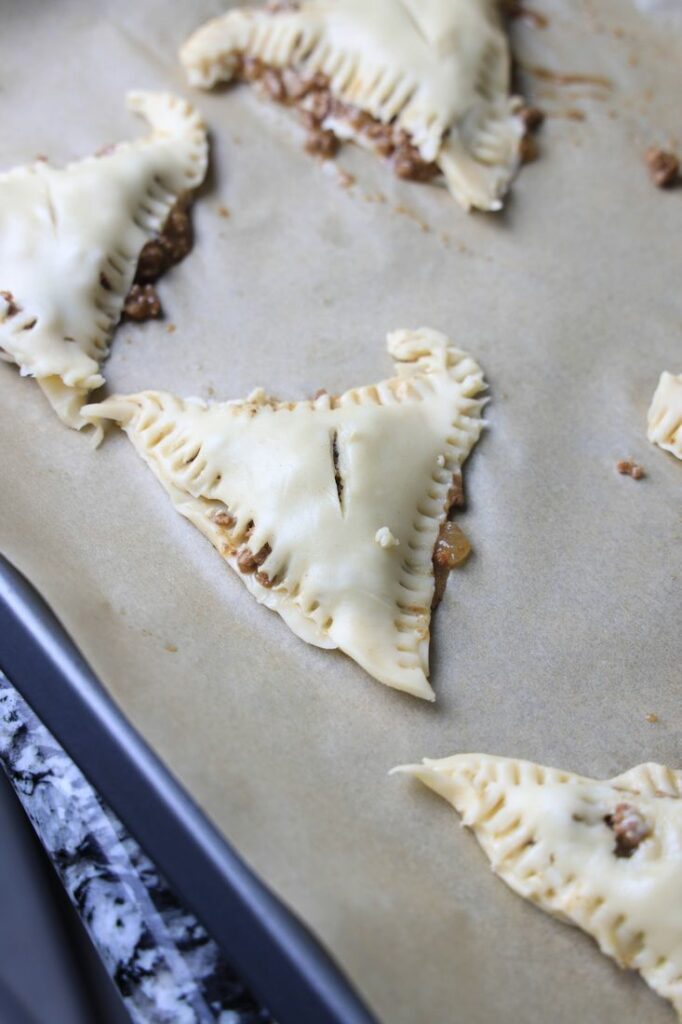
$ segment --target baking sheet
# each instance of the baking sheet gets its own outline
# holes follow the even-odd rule
[[[484,857],[444,802],[386,771],[396,763],[467,750],[520,756],[602,778],[649,759],[680,765],[680,581],[682,577],[682,465],[646,443],[645,414],[661,369],[682,369],[682,308],[679,255],[682,192],[660,193],[648,182],[641,151],[653,141],[679,143],[682,37],[679,4],[541,0],[547,28],[516,24],[513,35],[523,64],[609,77],[612,88],[527,77],[531,94],[552,114],[541,134],[542,158],[522,171],[504,217],[464,216],[441,190],[394,181],[369,155],[346,149],[339,162],[359,179],[350,192],[301,151],[301,132],[283,111],[266,109],[247,89],[193,95],[213,132],[213,172],[195,213],[196,251],[160,284],[167,321],[120,328],[107,369],[111,391],[161,387],[183,394],[239,398],[260,384],[286,399],[373,381],[391,370],[383,338],[393,328],[425,324],[444,330],[482,362],[491,386],[490,426],[466,469],[469,509],[460,519],[476,553],[453,577],[433,625],[432,676],[438,702],[432,707],[380,686],[344,656],[307,647],[253,599],[200,535],[176,514],[123,435],[112,434],[99,451],[58,423],[36,386],[0,365],[0,547],[44,592],[122,708],[249,862],[317,930],[385,1024],[467,1024],[672,1021],[672,1012],[633,976],[619,972],[583,935],[544,916],[492,878]],[[173,54],[188,32],[223,3],[2,0],[0,7],[0,166],[5,168],[45,153],[61,164],[138,130],[122,101],[127,88],[163,87],[188,94]],[[615,461],[628,455],[644,465],[648,477],[639,483],[615,473]]]

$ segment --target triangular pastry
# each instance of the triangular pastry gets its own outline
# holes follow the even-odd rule
[[[662,372],[648,414],[648,425],[647,436],[650,441],[675,455],[678,459],[682,459],[682,374],[676,376],[668,372]]]
[[[472,358],[454,348],[443,334],[423,329],[396,332],[388,336],[388,349],[396,363],[396,376],[372,386],[354,388],[337,397],[326,393],[298,402],[278,402],[259,389],[243,401],[212,403],[155,392],[112,398],[84,409],[83,415],[97,425],[108,418],[119,423],[169,494],[177,510],[195,524],[216,547],[260,602],[279,613],[298,636],[319,647],[340,648],[380,682],[423,698],[434,699],[427,678],[430,616],[434,589],[433,553],[450,507],[458,500],[460,468],[482,431],[481,401],[475,397],[484,387],[482,371]]]
[[[682,773],[657,764],[643,764],[609,781],[599,781],[524,761],[477,754],[464,754],[397,769],[412,774],[451,803],[462,817],[462,823],[472,829],[497,874],[515,891],[554,915],[583,929],[621,966],[638,970],[654,991],[671,1001],[682,1018]]]
[[[297,4],[272,4],[264,8],[235,8],[203,25],[185,42],[180,55],[191,84],[206,88],[231,79],[259,80],[271,99],[299,107],[311,132],[308,148],[327,156],[333,153],[337,139],[352,139],[390,158],[399,176],[425,180],[442,173],[453,196],[463,207],[497,210],[518,165],[524,125],[519,113],[521,100],[509,96],[510,54],[496,3],[492,0],[305,0]]]
[[[203,181],[207,164],[207,137],[199,115],[184,101],[166,94],[141,92],[129,94],[128,106],[147,120],[153,131],[145,138],[108,147],[99,154],[58,169],[41,160],[0,175],[0,356],[19,365],[22,375],[34,376],[61,419],[71,427],[83,427],[79,411],[89,392],[103,384],[100,367],[134,281],[139,258],[145,244],[160,234],[175,203]],[[137,285],[141,304],[149,297],[144,285]]]

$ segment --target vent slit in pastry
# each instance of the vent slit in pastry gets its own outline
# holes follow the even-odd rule
[[[342,516],[344,511],[343,490],[344,487],[339,458],[339,442],[338,431],[333,430],[331,436],[331,452],[335,483],[339,506]]]
[[[279,613],[294,632],[312,645],[341,649],[381,682],[426,699],[434,699],[427,677],[431,610],[434,599],[434,550],[456,494],[461,494],[461,467],[482,431],[480,391],[485,387],[480,367],[435,330],[398,331],[388,337],[388,347],[397,367],[395,376],[375,386],[355,388],[337,397],[323,393],[301,402],[279,402],[257,389],[244,401],[210,403],[153,392],[115,397],[84,409],[86,419],[99,427],[106,419],[118,422],[169,494],[176,509],[203,532],[260,602]]]
[[[305,0],[288,8],[236,8],[204,24],[184,44],[180,55],[191,84],[206,88],[231,79],[258,83],[269,99],[298,108],[309,131],[306,149],[325,157],[333,156],[340,142],[350,139],[389,159],[397,176],[428,181],[441,174],[456,200],[467,209],[498,210],[517,167],[523,130],[519,100],[509,96],[510,52],[495,5],[489,0],[316,0]]]
[[[151,284],[171,265],[183,257],[192,241],[187,211],[190,193],[203,181],[207,162],[207,137],[200,118],[186,102],[166,94],[131,93],[128,105],[148,121],[152,130],[148,137],[106,148],[98,154],[57,170],[43,160],[0,174],[0,348],[5,359],[18,365],[22,374],[34,376],[64,423],[79,429],[84,425],[79,413],[88,393],[104,383],[99,367],[108,350],[112,331],[124,313],[133,320],[158,314],[160,307]]]
[[[682,773],[654,763],[641,765],[613,779],[599,781],[521,761],[476,754],[465,754],[395,769],[415,776],[450,802],[462,817],[462,823],[472,829],[497,874],[515,891],[550,913],[585,930],[621,966],[637,970],[657,993],[670,1000],[682,1019]]]

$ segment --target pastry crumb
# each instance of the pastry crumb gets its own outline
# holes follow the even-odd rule
[[[383,526],[377,530],[375,537],[376,543],[382,548],[387,549],[399,546],[400,542],[393,534],[389,527]]]
[[[177,653],[178,649],[177,645],[171,644],[169,643],[164,646],[164,648],[167,652],[172,653]]]
[[[175,332],[176,330],[176,325],[173,323],[169,323],[166,328],[167,333],[171,334]]]
[[[225,205],[221,205],[218,209],[219,216],[226,219],[230,217],[230,212],[229,208]]]
[[[669,188],[680,181],[680,165],[678,157],[673,153],[657,147],[651,147],[646,152],[645,159],[652,182],[659,188]]]
[[[640,480],[645,476],[645,472],[642,466],[630,459],[621,459],[616,464],[616,469],[619,474],[623,475],[627,475],[636,480]]]
[[[655,713],[651,712],[646,714],[645,718],[647,722],[651,724],[655,724],[659,722],[659,716]]]
[[[355,184],[356,180],[355,176],[343,168],[338,168],[338,182],[340,186],[347,189],[352,187]]]

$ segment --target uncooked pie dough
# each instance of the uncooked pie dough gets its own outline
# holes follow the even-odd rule
[[[267,92],[276,100],[297,104],[319,128],[391,154],[409,171],[409,150],[400,139],[414,146],[424,164],[435,164],[455,198],[466,208],[497,210],[519,163],[519,147],[525,129],[518,113],[520,101],[509,96],[510,54],[495,2],[488,0],[336,0],[304,0],[299,4],[275,4],[270,8],[236,8],[206,23],[189,38],[180,53],[191,84],[206,88],[237,77],[263,80]],[[397,130],[395,151],[383,125]],[[288,72],[268,80],[268,70]]]
[[[139,254],[147,241],[160,231],[176,200],[203,181],[207,164],[207,135],[198,114],[184,101],[170,95],[141,92],[129,94],[128,106],[147,120],[153,129],[148,137],[106,148],[102,153],[58,169],[41,160],[0,175],[0,356],[19,365],[21,373],[35,378],[61,419],[73,428],[83,427],[80,411],[88,393],[104,382],[100,369],[135,274]]]
[[[676,376],[668,372],[662,372],[648,414],[648,425],[647,436],[650,441],[675,455],[678,459],[682,459],[682,374]]]
[[[485,387],[481,368],[437,331],[398,331],[388,336],[388,349],[396,364],[396,376],[372,386],[354,388],[337,397],[326,394],[300,402],[278,402],[259,389],[243,401],[212,403],[152,391],[109,399],[83,409],[83,416],[98,426],[108,419],[119,423],[169,494],[177,510],[197,526],[236,571],[259,601],[279,613],[295,633],[311,644],[326,648],[340,648],[380,682],[429,700],[435,698],[427,679],[431,608],[434,592],[433,551],[457,489],[452,485],[482,430],[480,391]]]
[[[682,773],[657,764],[643,764],[609,781],[599,781],[528,762],[477,754],[464,754],[397,769],[412,774],[451,803],[461,815],[463,824],[472,829],[496,872],[512,889],[554,915],[585,930],[620,966],[638,970],[655,991],[671,1001],[682,1018]]]

